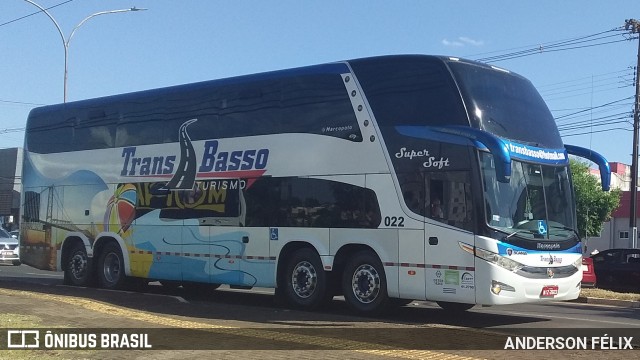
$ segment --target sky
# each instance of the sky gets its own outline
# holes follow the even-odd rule
[[[601,153],[610,161],[631,164],[634,83],[639,41],[622,30],[626,19],[640,19],[640,5],[637,0],[588,1],[584,0],[489,1],[365,0],[337,1],[273,0],[32,0],[48,10],[59,26],[66,40],[75,27],[87,17],[98,12],[136,7],[149,10],[108,14],[92,17],[79,27],[68,44],[67,101],[73,101],[187,83],[378,55],[401,54],[447,55],[483,61],[519,73],[532,81],[547,103],[558,123],[564,143],[586,147]],[[65,51],[64,42],[53,21],[26,0],[1,0],[0,5],[0,148],[22,147],[28,112],[35,107],[63,102]],[[504,56],[523,52],[528,56]]]

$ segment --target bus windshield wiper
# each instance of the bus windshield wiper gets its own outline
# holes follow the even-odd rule
[[[503,238],[502,241],[504,241],[517,234],[523,232],[529,232],[533,234],[532,230],[528,229],[517,229]]]

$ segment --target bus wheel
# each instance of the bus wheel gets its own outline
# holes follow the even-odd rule
[[[387,292],[386,278],[383,266],[376,254],[368,250],[356,253],[346,265],[344,271],[342,280],[343,294],[348,305],[357,312],[367,315],[372,315],[380,313],[385,307],[389,300]]]
[[[21,261],[19,260],[13,260],[12,263],[13,266],[19,266],[21,265]]]
[[[116,243],[110,242],[104,246],[100,254],[98,264],[98,276],[100,287],[108,289],[117,289],[122,288],[126,277],[124,271],[124,261],[122,253],[119,247]]]
[[[285,278],[284,294],[287,301],[292,307],[309,310],[315,309],[322,305],[326,299],[326,276],[319,256],[314,249],[307,248],[302,248],[293,253],[286,267]]]
[[[476,304],[461,303],[453,302],[437,301],[436,303],[443,309],[448,311],[452,313],[460,313],[468,310],[474,307],[475,305]]]
[[[78,286],[88,286],[92,275],[90,266],[89,265],[89,259],[84,244],[77,242],[69,250],[69,255],[65,258],[67,259],[64,274],[64,283],[69,285]]]

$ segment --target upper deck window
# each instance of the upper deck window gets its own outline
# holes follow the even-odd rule
[[[384,57],[349,61],[362,87],[378,123],[382,128],[403,125],[430,126],[439,125],[469,125],[460,96],[450,73],[442,61],[437,58],[421,56],[404,56],[400,57]]]
[[[36,109],[30,116],[26,135],[28,150],[37,153],[51,153],[177,142],[180,125],[191,119],[198,119],[189,127],[191,139],[195,141],[213,139],[291,133],[313,134],[333,137],[355,142],[363,141],[352,104],[340,74],[334,73],[297,73],[290,75],[261,79],[220,83],[215,81],[136,93]]]
[[[564,148],[553,117],[543,100],[530,81],[516,74],[502,70],[471,63],[451,61],[447,63],[452,71],[463,96],[472,126],[492,133],[498,136],[541,147],[558,148]]]

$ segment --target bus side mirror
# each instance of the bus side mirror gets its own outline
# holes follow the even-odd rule
[[[607,160],[600,154],[590,149],[572,145],[565,145],[565,148],[569,154],[584,158],[596,163],[599,167],[600,174],[602,187],[603,191],[609,191],[610,189],[611,172],[609,164]]]

